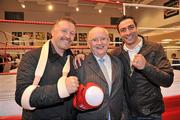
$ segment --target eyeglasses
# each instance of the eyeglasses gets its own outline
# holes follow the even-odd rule
[[[135,29],[135,26],[136,25],[132,24],[128,26],[120,29],[118,30],[123,33],[128,31],[126,30],[129,30],[130,31]]]
[[[76,33],[71,31],[65,30],[67,29],[61,29],[63,30],[59,30],[65,35],[69,34],[71,37],[74,37]]]

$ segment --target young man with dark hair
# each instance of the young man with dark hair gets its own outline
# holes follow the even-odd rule
[[[117,29],[123,42],[123,44],[119,47],[112,51],[113,54],[119,57],[125,67],[125,72],[124,87],[126,99],[129,110],[129,120],[161,120],[163,116],[161,116],[164,111],[164,105],[163,98],[160,87],[170,87],[173,82],[173,70],[167,57],[164,51],[162,46],[156,43],[150,42],[150,40],[147,41],[143,36],[138,35],[137,24],[134,18],[130,16],[122,16],[119,20],[117,25]]]

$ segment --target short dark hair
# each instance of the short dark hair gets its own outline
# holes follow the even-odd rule
[[[63,17],[59,19],[58,19],[55,24],[57,24],[61,21],[67,21],[73,24],[75,25],[73,26],[76,26],[76,22],[70,17]]]
[[[54,30],[56,26],[57,24],[58,26],[58,23],[62,21],[66,21],[72,23],[76,28],[76,23],[72,18],[68,17],[63,17],[58,19],[57,19],[51,30]]]
[[[171,56],[173,57],[176,57],[176,54],[174,53],[173,52]]]
[[[121,22],[127,19],[129,19],[133,20],[134,23],[137,28],[137,24],[135,20],[132,16],[128,16],[124,15],[120,17],[117,22],[117,31],[120,32],[119,29],[119,27],[118,27]]]

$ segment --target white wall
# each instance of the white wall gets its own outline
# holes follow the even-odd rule
[[[138,25],[141,27],[161,27],[166,26],[173,27],[173,24],[178,25],[180,25],[180,14],[175,16],[164,19],[164,9],[154,8],[149,8],[139,7],[139,9],[135,9],[135,7],[128,7],[126,8],[127,10],[127,14],[134,16],[138,22]],[[156,0],[155,1],[151,3],[151,5],[155,5],[156,3],[159,4],[158,2],[160,2],[160,1]],[[161,0],[161,2],[161,4],[157,6],[163,6],[163,2],[164,3],[167,1]]]
[[[0,0],[0,19],[4,19],[4,11],[11,11],[24,12],[25,18],[25,20],[54,22],[54,21],[60,17],[65,15],[73,17],[77,22],[79,24],[85,24],[106,25],[110,25],[110,17],[118,17],[122,15],[120,10],[118,10],[114,8],[107,8],[103,9],[103,11],[100,15],[93,7],[95,6],[80,6],[80,10],[79,12],[75,12],[74,8],[68,7],[66,6],[68,5],[56,4],[54,7],[54,11],[48,11],[45,5],[39,5],[38,6],[36,2],[27,2],[25,10],[21,8],[20,3],[17,2],[17,0]],[[132,15],[136,18],[139,25],[139,26],[144,27],[156,27],[168,25],[173,24],[171,23],[178,24],[180,21],[180,15],[175,16],[167,19],[164,19],[163,14],[164,14],[163,10],[155,9],[140,8],[136,10],[134,7],[130,9],[128,6],[127,11],[128,15]],[[48,32],[50,31],[52,26],[50,25],[42,25],[24,24],[2,23],[0,23],[0,30],[10,33],[13,32]],[[78,27],[78,33],[82,33],[80,32],[86,33],[91,29],[87,27]],[[108,29],[110,33],[114,33],[114,38],[119,36],[116,30],[117,29]],[[0,42],[5,40],[1,39],[0,38]],[[161,1],[162,5],[165,1]]]
[[[11,11],[24,12],[25,16],[25,20],[42,21],[54,21],[60,17],[65,16],[70,16],[74,18],[77,22],[77,23],[86,24],[101,24],[105,25],[106,24],[110,24],[110,17],[118,17],[121,15],[121,11],[117,10],[119,9],[112,8],[106,9],[108,8],[104,8],[101,14],[98,13],[97,10],[94,9],[94,6],[80,6],[80,11],[78,12],[75,11],[75,9],[66,5],[60,4],[55,4],[54,6],[54,10],[52,11],[48,11],[45,5],[37,5],[37,3],[33,2],[35,3],[25,2],[29,4],[27,4],[25,9],[21,8],[20,3],[19,3],[15,0],[1,0],[0,3],[0,18],[3,19],[4,17],[4,11]]]
[[[50,22],[54,22],[59,18],[63,16],[70,16],[76,20],[77,24],[84,24],[103,25],[110,25],[110,17],[118,17],[122,14],[121,13],[120,11],[114,8],[106,9],[108,8],[103,9],[102,13],[100,15],[94,8],[94,6],[80,6],[80,11],[75,13],[75,9],[66,5],[60,4],[55,4],[54,6],[54,10],[52,11],[48,11],[45,5],[39,5],[38,6],[36,2],[26,2],[26,7],[25,9],[21,8],[20,3],[15,0],[0,0],[0,19],[4,19],[4,13],[5,11],[9,11],[24,12],[24,20],[29,21],[37,21]],[[0,23],[0,30],[4,31],[11,34],[13,32],[50,32],[52,25],[44,25],[24,24],[4,23]],[[89,27],[82,27],[78,29],[77,33],[82,33],[80,32],[87,33],[91,28]],[[116,29],[108,29],[110,33],[114,33],[114,38],[118,36]],[[8,36],[9,40],[12,38]],[[2,38],[0,41],[4,41]]]

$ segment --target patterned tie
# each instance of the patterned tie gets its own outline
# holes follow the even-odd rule
[[[100,67],[105,77],[108,84],[109,90],[109,95],[111,91],[111,83],[112,85],[110,78],[106,67],[104,63],[105,59],[101,58],[99,59],[100,65]]]

